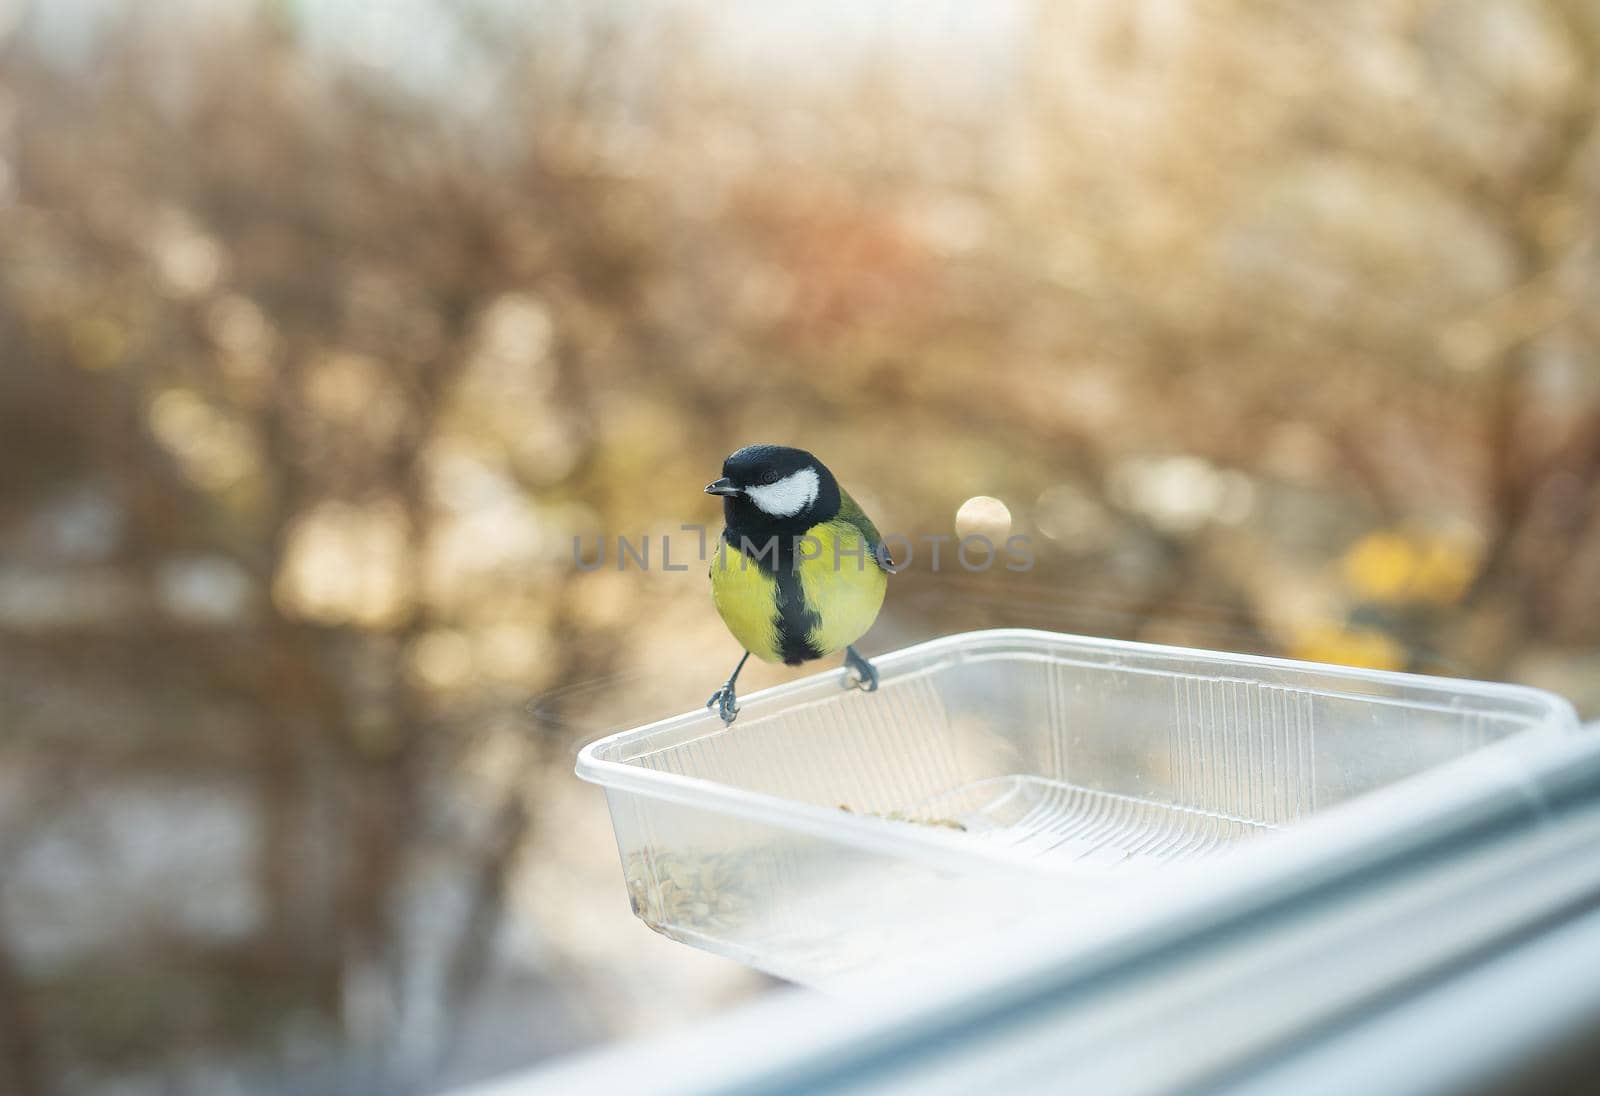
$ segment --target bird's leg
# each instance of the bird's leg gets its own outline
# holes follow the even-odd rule
[[[736,701],[735,682],[750,654],[747,650],[725,684],[713,693],[706,704],[706,708],[715,708],[725,725],[730,725],[735,719],[739,710]]]
[[[851,645],[846,647],[845,666],[854,673],[846,682],[847,687],[852,684],[866,692],[876,691],[879,684],[879,671]]]

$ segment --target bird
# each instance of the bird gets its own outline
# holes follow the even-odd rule
[[[707,494],[722,497],[725,527],[711,555],[709,574],[713,602],[729,630],[745,651],[726,682],[707,701],[727,726],[738,714],[736,680],[751,655],[767,662],[797,665],[843,651],[851,682],[868,693],[878,688],[879,671],[853,646],[878,617],[893,565],[875,525],[821,461],[803,449],[764,444],[743,447],[725,458],[721,477],[704,487]]]

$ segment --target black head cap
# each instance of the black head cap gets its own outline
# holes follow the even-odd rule
[[[706,487],[708,493],[724,496],[725,520],[730,529],[787,533],[801,532],[820,521],[826,520],[838,513],[840,497],[837,483],[830,471],[808,451],[773,445],[752,445],[734,452],[723,463],[723,477]]]

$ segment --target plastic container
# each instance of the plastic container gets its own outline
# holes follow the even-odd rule
[[[656,931],[803,984],[835,987],[937,962],[940,947],[976,934],[1031,930],[1109,915],[1129,900],[1148,902],[1162,874],[1271,834],[1290,841],[1299,822],[1402,781],[1417,780],[1476,754],[1517,749],[1522,736],[1573,733],[1577,720],[1567,702],[1537,690],[1019,630],[954,635],[876,658],[882,685],[872,694],[845,688],[841,669],[741,698],[741,717],[729,728],[710,712],[695,712],[601,739],[581,751],[577,775],[605,787],[633,911]]]

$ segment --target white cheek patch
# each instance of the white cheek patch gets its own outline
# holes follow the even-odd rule
[[[816,471],[811,468],[804,468],[770,485],[747,487],[744,492],[764,513],[776,517],[789,517],[798,514],[816,500],[819,489],[819,479]]]

